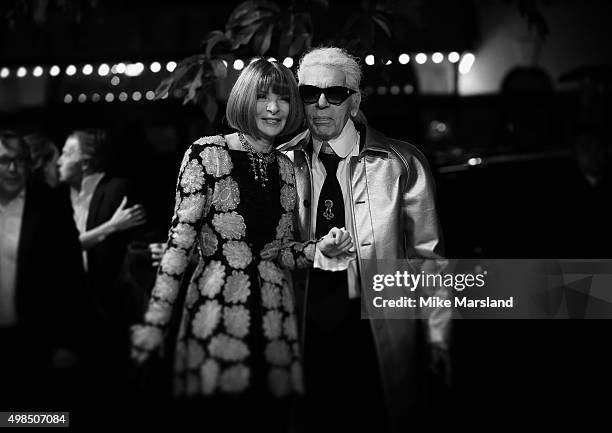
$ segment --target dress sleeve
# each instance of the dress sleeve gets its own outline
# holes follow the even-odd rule
[[[162,256],[155,283],[144,319],[144,324],[132,326],[132,348],[137,352],[145,352],[149,354],[160,346],[163,340],[164,333],[170,322],[173,306],[178,296],[181,282],[189,261],[189,257],[197,238],[197,228],[201,220],[209,211],[212,198],[212,190],[206,186],[204,169],[201,156],[202,145],[193,144],[186,152],[182,162],[177,183],[175,208],[169,232],[166,251]]]

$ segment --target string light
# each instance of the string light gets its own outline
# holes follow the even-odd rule
[[[10,74],[10,70],[8,68],[4,67],[0,70],[0,78],[7,78]]]
[[[128,98],[128,96],[126,92],[121,92],[118,97],[121,102],[125,102]]]
[[[155,97],[155,92],[151,91],[147,91],[145,95],[146,99],[149,100],[153,100]]]
[[[144,67],[143,63],[139,62],[135,63],[129,64],[126,67],[125,71],[125,75],[132,77],[138,76],[144,71]]]
[[[142,97],[142,96],[141,92],[137,91],[135,92],[133,92],[132,97],[133,100],[136,101],[140,101]]]
[[[36,77],[39,77],[43,75],[43,68],[40,66],[36,66],[33,71],[33,75]]]
[[[403,65],[409,63],[410,57],[408,54],[404,53],[403,53],[399,55],[398,59],[399,63]]]
[[[68,94],[67,93],[64,97],[64,103],[71,103],[73,99],[72,95]]]
[[[22,78],[26,76],[27,74],[27,69],[24,67],[19,67],[17,71],[17,76],[20,78]]]
[[[151,72],[156,73],[160,71],[161,69],[161,65],[159,62],[155,61],[156,62],[151,63],[150,68]]]
[[[166,68],[168,72],[173,72],[177,65],[176,62],[172,61],[171,61],[166,64]]]
[[[475,56],[471,53],[468,52],[463,55],[459,64],[459,72],[462,74],[468,74],[470,71],[475,61]]]
[[[77,70],[75,66],[73,65],[69,65],[66,69],[66,75],[71,76],[75,75]]]
[[[400,92],[400,87],[397,85],[392,85],[390,89],[390,93],[393,95],[398,95]]]
[[[126,69],[126,65],[123,63],[119,63],[115,65],[115,71],[111,71],[114,73],[121,74],[125,73]]]
[[[367,55],[366,55],[365,59],[365,63],[370,66],[374,65],[375,61],[374,56],[371,54]]]
[[[91,64],[86,64],[82,69],[82,73],[87,76],[91,74],[93,72],[93,68]]]
[[[100,65],[98,69],[98,75],[101,76],[106,76],[109,74],[110,70],[110,68],[108,64],[103,63],[103,64]]]
[[[426,63],[427,59],[427,55],[424,53],[418,53],[415,58],[415,59],[418,64],[422,64]]]
[[[283,65],[287,67],[287,68],[291,68],[293,66],[294,62],[293,58],[289,57],[286,57],[283,61]]]
[[[54,77],[59,75],[61,71],[61,70],[58,65],[53,65],[50,69],[49,74]]]
[[[113,102],[114,98],[115,98],[113,94],[111,93],[107,93],[105,96],[105,101],[108,102]]]
[[[439,52],[436,52],[431,56],[433,63],[438,64],[442,62],[444,58],[443,54]]]
[[[233,64],[234,69],[236,70],[240,70],[244,68],[244,62],[240,59],[236,59]]]
[[[93,93],[93,94],[91,98],[92,102],[99,102],[101,98],[101,96],[97,93]]]
[[[85,94],[81,93],[82,94],[79,94],[78,98],[78,102],[81,103],[82,103],[86,102],[87,98]]]
[[[454,52],[449,53],[447,59],[448,57],[449,62],[453,63],[457,63],[460,59],[460,56],[458,52],[452,51]]]

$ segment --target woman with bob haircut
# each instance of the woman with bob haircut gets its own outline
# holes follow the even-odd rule
[[[302,392],[302,369],[293,294],[283,271],[313,266],[313,262],[341,256],[352,248],[351,236],[343,229],[334,228],[319,241],[298,242],[294,240],[294,210],[297,198],[293,165],[289,159],[274,148],[275,138],[292,132],[302,125],[303,112],[296,81],[290,70],[278,62],[258,59],[245,68],[232,89],[227,105],[226,113],[228,124],[238,132],[201,138],[188,147],[181,165],[177,185],[175,210],[166,246],[143,324],[132,327],[132,357],[141,363],[161,347],[179,294],[180,283],[193,247],[198,246],[199,262],[191,278],[185,296],[174,359],[173,394],[202,409],[201,419],[221,422],[230,409],[232,414],[245,414],[244,410],[265,410],[269,416],[264,416],[266,431],[276,424],[280,428],[289,410],[270,413],[276,405],[286,405]],[[255,419],[234,416],[227,420],[227,426],[246,421],[251,428]]]

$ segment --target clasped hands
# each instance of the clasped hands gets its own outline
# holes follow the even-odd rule
[[[328,231],[330,232],[318,241],[317,245],[322,253],[329,258],[341,257],[345,255],[350,255],[354,254],[352,238],[349,232],[344,228],[339,228],[335,227]]]

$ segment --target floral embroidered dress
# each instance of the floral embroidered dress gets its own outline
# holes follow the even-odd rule
[[[166,251],[162,259],[144,323],[136,327],[133,334],[133,344],[138,350],[151,351],[159,347],[170,319],[192,248],[197,244],[199,262],[191,278],[185,299],[175,355],[173,388],[176,396],[232,395],[259,392],[278,398],[302,393],[302,375],[293,295],[281,269],[312,266],[315,249],[314,241],[301,243],[293,241],[293,213],[297,199],[293,166],[287,157],[279,153],[268,167],[269,182],[265,189],[253,180],[248,153],[229,149],[223,136],[199,138],[186,152],[181,166],[177,185],[176,202]]]

